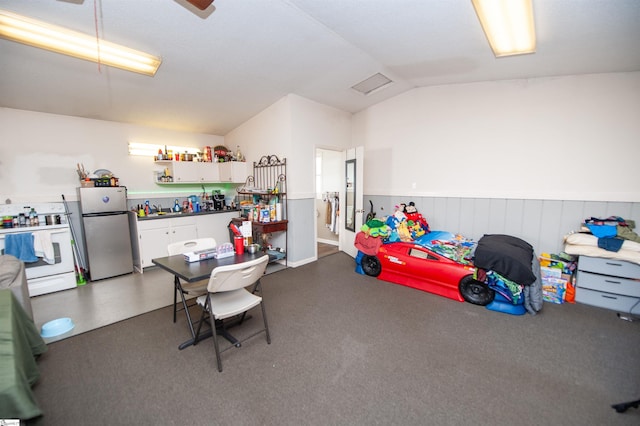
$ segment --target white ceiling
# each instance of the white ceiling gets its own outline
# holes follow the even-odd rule
[[[495,59],[469,0],[217,0],[203,13],[181,0],[0,0],[0,8],[90,34],[98,32],[103,39],[161,56],[164,60],[155,77],[148,77],[60,55],[0,39],[0,106],[218,135],[225,134],[290,92],[353,113],[415,87],[484,81],[591,73],[640,71],[640,0],[533,0],[537,35],[536,54]],[[350,87],[380,71],[395,83],[366,97],[354,91]]]

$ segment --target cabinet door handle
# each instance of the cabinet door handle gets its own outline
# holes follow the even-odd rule
[[[602,295],[603,298],[605,298],[617,300],[617,297],[614,296]]]
[[[610,280],[605,280],[605,282],[613,284],[621,284],[621,282]]]
[[[607,262],[606,263],[607,265],[614,266],[621,266],[623,265],[619,263]]]

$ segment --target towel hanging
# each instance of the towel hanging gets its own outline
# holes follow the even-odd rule
[[[55,264],[55,258],[54,249],[51,236],[52,231],[46,230],[42,230],[33,233],[33,242],[35,254],[38,257],[42,257],[44,262],[51,264]]]
[[[34,244],[34,239],[32,233],[17,233],[13,234],[5,234],[5,254],[11,255],[24,262],[31,263],[38,261],[38,258],[35,253]]]

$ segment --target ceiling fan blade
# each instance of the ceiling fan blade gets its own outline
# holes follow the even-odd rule
[[[204,10],[213,3],[214,0],[187,0],[188,2],[197,8],[201,10]]]

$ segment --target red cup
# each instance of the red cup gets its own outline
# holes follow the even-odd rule
[[[244,238],[241,236],[234,236],[234,242],[235,250],[238,255],[244,254]]]

